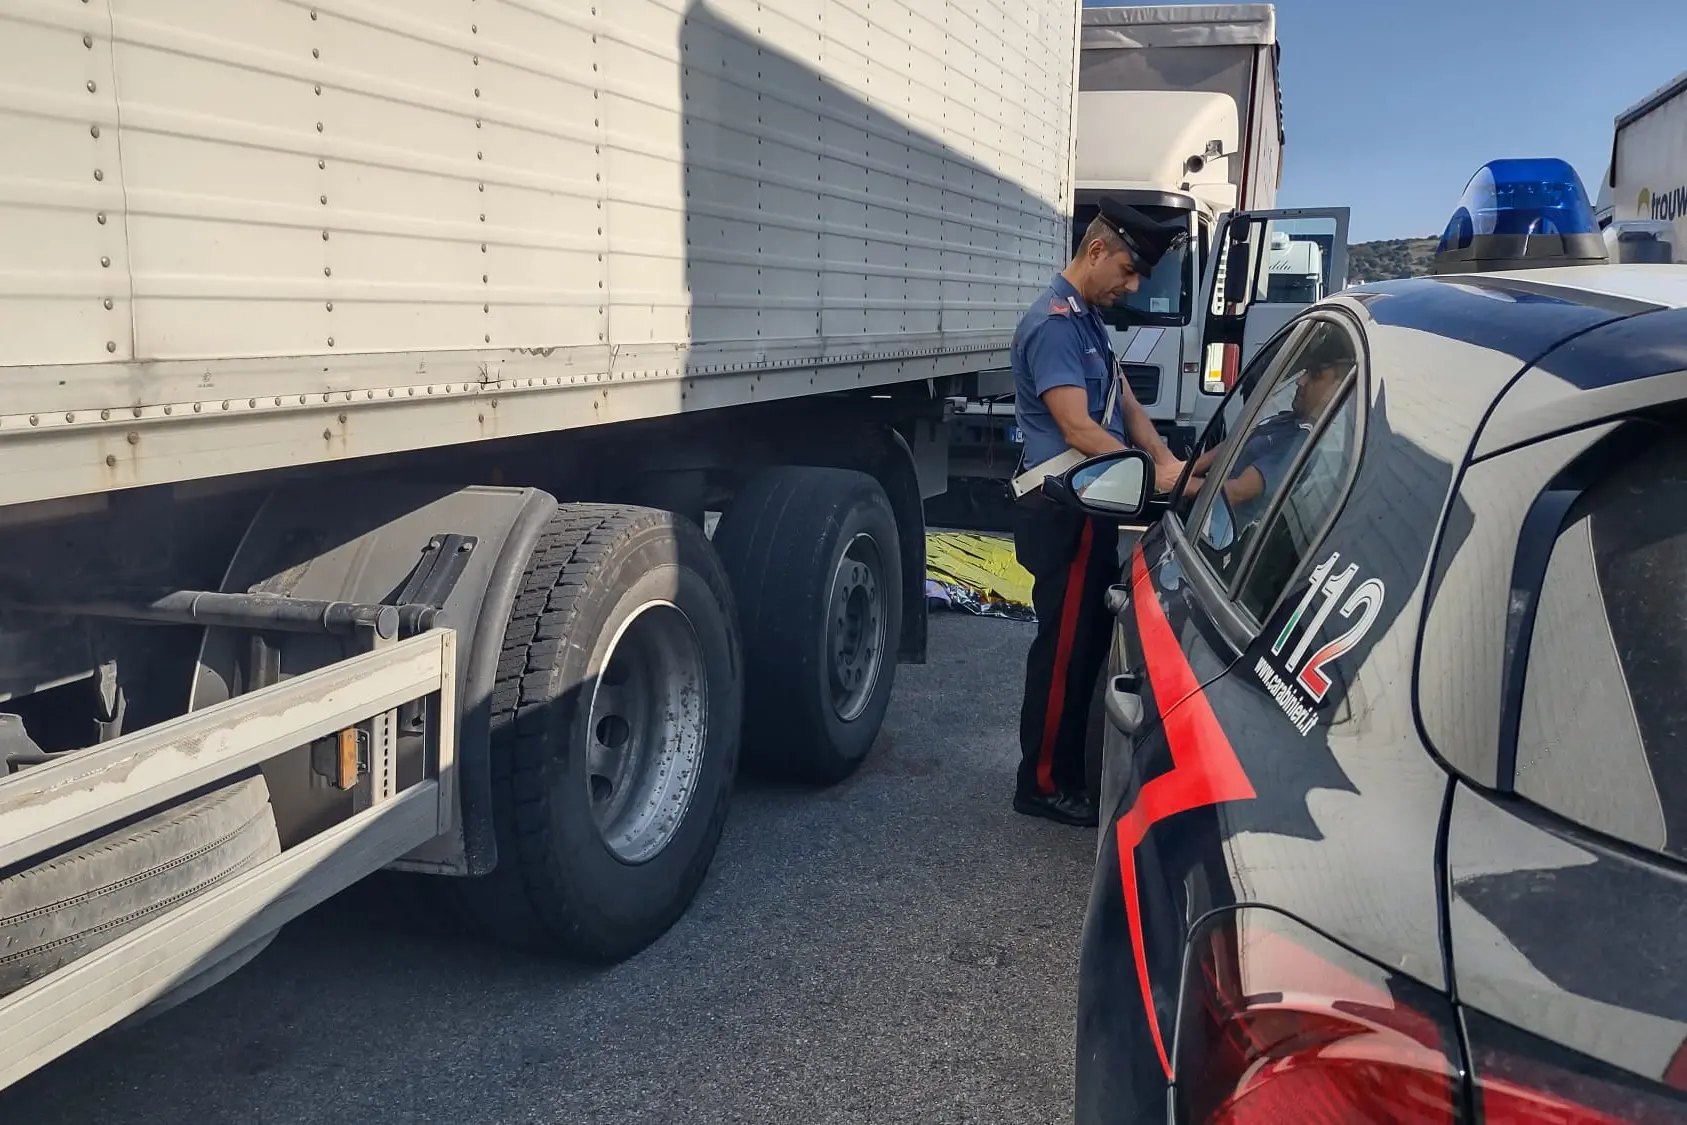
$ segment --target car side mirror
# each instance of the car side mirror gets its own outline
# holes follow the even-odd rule
[[[1044,492],[1066,506],[1094,516],[1124,520],[1138,518],[1149,503],[1152,479],[1152,459],[1142,450],[1129,449],[1111,452],[1087,459],[1057,476],[1047,477]]]

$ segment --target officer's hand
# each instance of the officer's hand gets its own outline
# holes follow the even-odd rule
[[[1165,494],[1170,492],[1175,486],[1185,467],[1185,462],[1180,460],[1157,463],[1155,467],[1155,488],[1156,494]]]

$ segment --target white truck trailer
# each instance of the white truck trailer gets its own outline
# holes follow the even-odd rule
[[[1687,73],[1683,74],[1620,114],[1615,121],[1611,158],[1595,210],[1606,233],[1607,254],[1612,262],[1687,262]]]
[[[1126,381],[1175,452],[1188,448],[1251,350],[1298,309],[1345,283],[1347,212],[1343,209],[1272,212],[1281,178],[1284,136],[1274,4],[1087,6],[1082,16],[1072,237],[1079,239],[1104,195],[1120,199],[1163,221],[1187,224],[1191,237],[1185,250],[1167,256],[1138,290],[1104,311]],[[953,495],[943,507],[964,508],[957,500],[970,493],[972,513],[988,510],[979,494],[1005,494],[1001,482],[1014,474],[1019,450],[1014,429],[1011,372],[981,374],[967,400],[957,404]],[[1214,252],[1216,228],[1224,217],[1242,212],[1269,223],[1270,238],[1257,239],[1252,278],[1258,283],[1249,342],[1205,346],[1206,319],[1224,304],[1203,305],[1203,290],[1222,294],[1225,265]],[[1319,273],[1290,286],[1289,272],[1311,266]]]
[[[1003,365],[1014,322],[1068,251],[1078,2],[747,0],[0,0],[0,697],[0,1087],[114,1024],[180,1001],[252,958],[289,918],[384,867],[495,936],[584,958],[624,959],[658,937],[686,908],[716,850],[738,760],[823,785],[851,774],[880,728],[897,663],[924,659],[923,498],[945,487],[945,399],[957,377]]]

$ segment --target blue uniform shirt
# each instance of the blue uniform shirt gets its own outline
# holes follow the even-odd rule
[[[1053,416],[1040,396],[1052,387],[1073,386],[1087,389],[1090,416],[1124,443],[1123,404],[1116,407],[1110,420],[1102,421],[1114,368],[1113,355],[1105,322],[1064,277],[1058,275],[1021,318],[1013,339],[1011,357],[1014,375],[1016,421],[1024,440],[1022,468],[1032,467],[1064,452],[1068,447]]]

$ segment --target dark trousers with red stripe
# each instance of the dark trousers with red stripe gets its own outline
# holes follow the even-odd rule
[[[1110,643],[1113,623],[1105,608],[1105,591],[1119,579],[1117,523],[1090,519],[1034,493],[1017,501],[1014,510],[1015,557],[1033,578],[1032,596],[1038,631],[1028,654],[1020,722],[1021,760],[1018,783],[1022,792],[1052,794],[1056,789],[1079,794],[1085,789],[1084,747],[1091,696]]]

